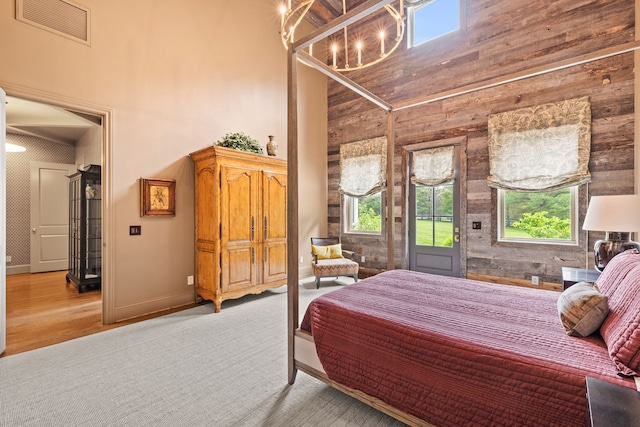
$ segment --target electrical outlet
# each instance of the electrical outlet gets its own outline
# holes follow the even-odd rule
[[[479,221],[473,221],[472,224],[472,229],[477,230],[483,229],[482,228],[482,223]]]
[[[363,256],[365,255],[361,256],[361,262],[364,263],[365,261],[365,256]]]
[[[129,234],[132,235],[141,235],[141,225],[131,225],[130,227]]]
[[[537,276],[531,276],[531,283],[534,285],[539,285],[539,277]]]
[[[10,255],[6,255],[6,262],[8,263],[12,262],[12,256]]]
[[[194,276],[190,275],[191,276],[187,276],[187,285],[194,285]]]

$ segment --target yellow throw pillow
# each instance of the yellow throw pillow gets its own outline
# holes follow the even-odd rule
[[[341,244],[334,244],[336,245],[324,246],[320,246],[312,245],[312,254],[318,256],[318,259],[326,259],[343,258],[341,248]]]
[[[316,255],[319,259],[329,259],[329,247],[327,246],[320,246],[312,245],[312,255]]]
[[[328,246],[329,250],[329,256],[331,259],[338,258],[343,258],[342,253],[341,244],[336,244],[334,245]]]

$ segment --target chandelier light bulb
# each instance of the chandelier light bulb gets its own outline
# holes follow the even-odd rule
[[[380,55],[383,56],[385,55],[385,35],[384,31],[380,31],[379,35],[380,41]]]
[[[287,11],[286,6],[283,4],[282,3],[280,7],[281,21],[281,27],[283,27],[286,13]]]
[[[337,68],[336,60],[337,58],[337,49],[338,49],[336,44],[334,44],[332,45],[333,59],[333,67],[336,68]]]

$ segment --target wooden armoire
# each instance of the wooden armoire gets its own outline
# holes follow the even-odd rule
[[[216,146],[212,146],[190,154],[195,164],[196,280],[196,293],[204,299],[213,301],[216,313],[220,311],[222,301],[260,293],[267,289],[285,285],[287,280],[287,240],[286,236],[287,188],[287,165],[285,160]]]

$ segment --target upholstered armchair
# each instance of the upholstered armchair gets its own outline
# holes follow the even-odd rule
[[[354,252],[350,251],[342,250],[339,237],[311,237],[312,253],[312,269],[315,279],[317,289],[319,289],[320,283],[320,279],[324,277],[333,277],[346,276],[353,277],[357,283],[358,277],[359,264],[353,260]]]

